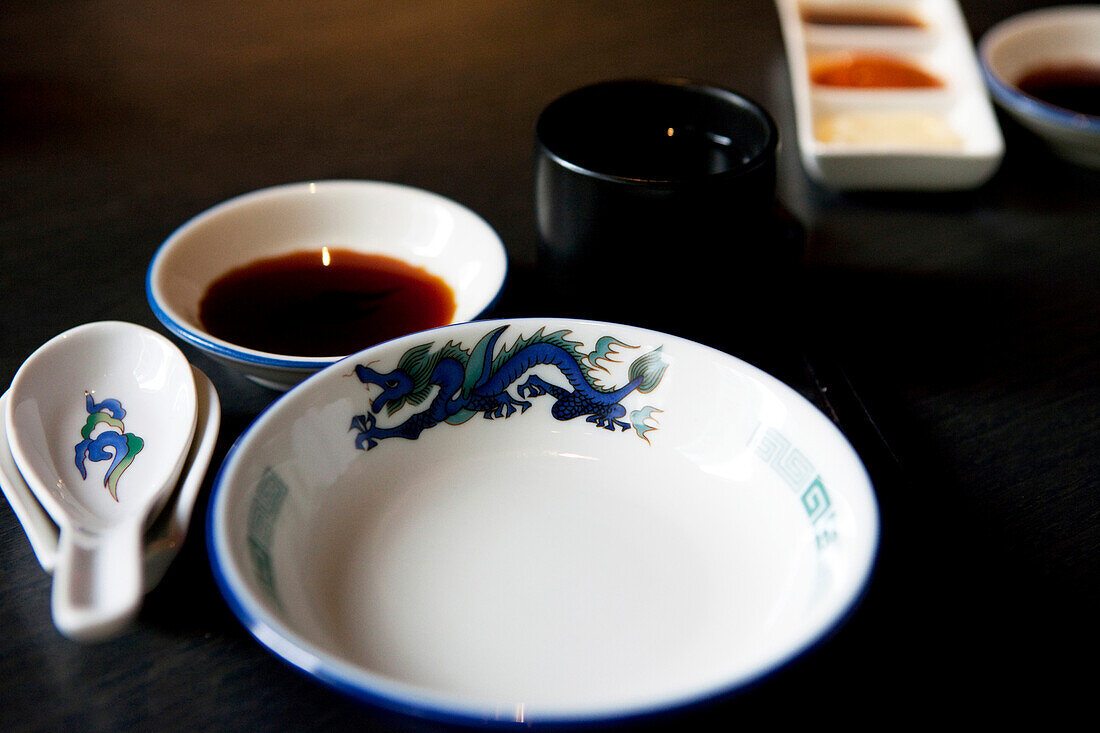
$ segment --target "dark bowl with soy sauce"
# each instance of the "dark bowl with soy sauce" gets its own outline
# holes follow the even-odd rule
[[[155,315],[170,332],[218,362],[240,370],[248,379],[271,389],[286,390],[322,368],[366,347],[411,333],[476,319],[498,298],[507,274],[506,248],[492,227],[473,211],[443,196],[407,186],[385,182],[348,180],[293,183],[248,193],[221,203],[189,220],[165,240],[152,259],[146,277],[147,298]]]
[[[995,101],[1018,123],[1040,137],[1059,157],[1092,168],[1100,168],[1100,5],[1045,8],[1016,15],[995,25],[980,39],[979,54],[985,80]]]

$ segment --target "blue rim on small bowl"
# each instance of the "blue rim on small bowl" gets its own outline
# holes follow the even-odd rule
[[[666,713],[754,686],[822,642],[853,613],[870,580],[879,541],[878,501],[859,457],[829,419],[785,384],[734,357],[674,336],[623,325],[553,318],[530,318],[449,325],[374,346],[310,377],[262,413],[231,448],[214,482],[208,511],[207,544],[216,583],[234,614],[259,642],[294,668],[354,699],[429,719],[479,726],[606,723]],[[599,382],[603,412],[576,399]],[[441,381],[418,398],[409,398],[446,373],[456,379],[453,395]],[[658,597],[660,608],[639,602],[637,595]],[[465,379],[447,360],[465,361]]]
[[[983,73],[996,100],[1006,107],[1017,109],[1023,114],[1045,121],[1049,123],[1100,135],[1100,117],[1076,113],[1042,101],[1001,80],[987,67],[983,67]]]
[[[198,320],[198,303],[209,284],[230,270],[262,258],[322,245],[352,247],[360,251],[392,256],[425,268],[442,278],[454,290],[457,309],[452,323],[474,320],[491,309],[502,293],[508,270],[507,252],[496,231],[475,212],[441,195],[404,185],[378,181],[334,180],[284,184],[243,194],[211,207],[181,225],[160,246],[147,267],[146,296],[155,317],[174,335],[220,362],[241,370],[250,380],[281,391],[345,356],[317,357],[269,353],[226,341],[208,333]],[[254,244],[256,230],[281,239],[271,251]],[[204,256],[194,259],[183,248],[193,246],[197,240]],[[280,221],[293,233],[281,234],[273,222]],[[387,228],[394,235],[388,238],[372,230]],[[336,222],[345,214],[350,219],[345,229]],[[426,243],[415,240],[410,231],[417,226],[416,236],[430,240]],[[226,242],[212,245],[216,234]],[[375,221],[368,221],[368,212],[376,215]]]

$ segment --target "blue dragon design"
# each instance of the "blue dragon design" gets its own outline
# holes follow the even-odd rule
[[[394,370],[382,373],[367,365],[356,365],[354,374],[363,384],[381,387],[381,392],[371,403],[369,412],[353,417],[350,429],[358,431],[354,441],[357,449],[373,449],[381,439],[396,437],[415,439],[425,430],[444,422],[457,425],[480,413],[486,419],[507,418],[532,406],[529,399],[548,394],[555,399],[550,414],[562,422],[580,417],[610,431],[634,429],[648,443],[647,432],[657,429],[650,424],[657,409],[649,405],[632,412],[627,422],[627,410],[621,401],[635,391],[645,395],[658,387],[667,367],[659,347],[637,358],[628,368],[627,383],[614,389],[598,386],[603,361],[614,362],[619,350],[639,348],[607,335],[598,340],[592,352],[583,351],[579,342],[570,340],[568,329],[547,334],[541,329],[529,337],[520,336],[511,347],[496,348],[508,324],[488,332],[468,351],[452,341],[435,350],[430,342],[405,351]],[[391,416],[406,405],[419,406],[438,388],[427,407],[392,427],[378,426],[376,416],[384,410]],[[527,372],[540,365],[553,365],[568,383],[568,388]],[[514,385],[515,395],[508,391]]]

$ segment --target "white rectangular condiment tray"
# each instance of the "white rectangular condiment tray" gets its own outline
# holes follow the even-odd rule
[[[965,20],[955,0],[776,0],[785,42],[796,114],[798,143],[804,168],[811,177],[827,187],[845,190],[958,190],[978,187],[994,174],[1004,154],[1004,141],[982,78]]]

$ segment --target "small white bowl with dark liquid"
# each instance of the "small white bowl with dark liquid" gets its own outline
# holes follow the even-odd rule
[[[1057,155],[1079,164],[1100,169],[1100,5],[1045,8],[1016,15],[997,24],[982,37],[979,49],[983,72],[992,95],[999,105],[1018,122],[1044,140]]]
[[[492,305],[503,287],[507,270],[507,255],[499,236],[480,216],[450,199],[419,189],[392,183],[348,180],[295,183],[255,191],[219,204],[185,223],[164,242],[153,257],[146,277],[147,298],[157,318],[175,335],[217,361],[241,370],[250,381],[282,391],[347,355],[398,336],[476,318]]]

